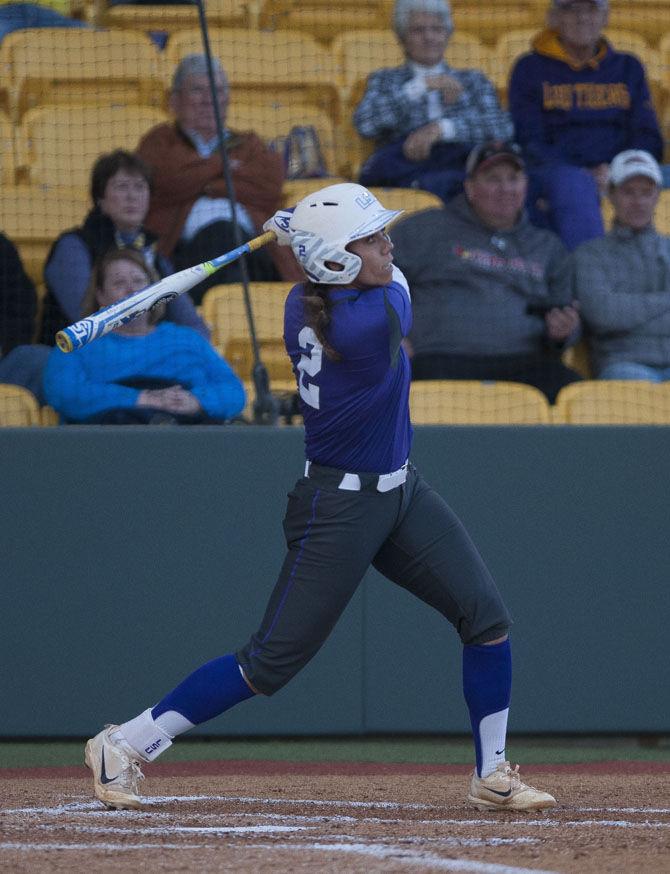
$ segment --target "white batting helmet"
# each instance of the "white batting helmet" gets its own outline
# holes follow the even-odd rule
[[[361,258],[345,249],[347,244],[371,235],[383,229],[399,216],[404,210],[386,210],[373,194],[364,187],[354,183],[341,183],[323,188],[299,201],[290,219],[290,234],[291,246],[297,259],[311,280],[318,283],[337,284],[347,284],[354,280],[360,271],[362,264]],[[325,262],[335,262],[342,265],[342,270],[331,270]]]

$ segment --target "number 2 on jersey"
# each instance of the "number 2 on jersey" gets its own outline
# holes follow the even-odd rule
[[[320,372],[322,365],[323,348],[314,331],[311,327],[306,326],[301,329],[298,335],[299,346],[301,351],[301,356],[297,366],[299,373],[299,389],[300,395],[304,402],[315,409],[320,409],[320,387],[306,380],[308,376],[314,376]]]

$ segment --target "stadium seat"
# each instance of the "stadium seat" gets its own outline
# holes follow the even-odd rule
[[[509,30],[500,37],[494,46],[490,57],[489,74],[502,100],[506,96],[510,73],[515,61],[522,55],[531,51],[531,43],[538,32],[538,28],[530,28]]]
[[[81,192],[65,189],[53,190],[24,185],[0,187],[0,228],[17,246],[26,272],[37,286],[42,284],[44,263],[53,242],[58,235],[67,229],[80,224],[90,207],[90,202]]]
[[[339,110],[339,94],[336,84],[336,69],[331,53],[308,34],[283,31],[270,32],[238,28],[210,28],[210,41],[213,54],[221,61],[230,81],[232,102],[238,100],[254,100],[260,91],[264,96],[271,94],[275,100],[289,103],[296,99],[324,110],[335,120]],[[202,41],[200,29],[179,32],[170,39],[166,48],[166,73],[169,82],[176,66],[183,57],[194,52],[202,53]]]
[[[135,149],[142,135],[152,127],[168,119],[168,115],[160,109],[144,105],[109,105],[74,105],[42,106],[28,111],[22,119],[17,135],[17,155],[20,166],[26,169],[31,184],[80,189],[83,195],[88,192],[91,167],[99,156],[116,148]]]
[[[549,0],[543,0],[543,5],[540,9],[533,1],[513,3],[503,1],[495,4],[475,3],[470,0],[455,0],[452,4],[455,33],[473,33],[485,44],[495,44],[500,34],[513,29],[533,28],[536,33],[543,27]]]
[[[257,101],[232,100],[228,108],[227,122],[230,127],[240,130],[252,130],[267,141],[275,140],[279,136],[288,134],[291,128],[298,126],[312,126],[316,130],[327,171],[333,174],[337,172],[338,160],[337,156],[338,146],[335,129],[331,117],[323,111],[308,104],[303,104],[298,101],[280,102],[272,97],[264,98],[260,94]]]
[[[282,207],[286,208],[295,206],[297,202],[313,192],[328,185],[336,184],[348,181],[346,178],[334,177],[306,179],[287,180],[284,183],[282,195]]]
[[[78,103],[111,105],[132,103],[163,106],[165,77],[161,56],[149,37],[139,32],[114,30],[106,31],[60,28],[44,28],[15,31],[4,38],[0,47],[0,69],[7,71],[14,111],[14,119],[19,120],[28,109],[46,104]]]
[[[236,283],[212,287],[204,295],[201,307],[202,316],[212,329],[212,343],[221,354],[227,357],[228,344],[235,338],[235,342],[231,349],[237,356],[238,365],[247,371],[237,373],[243,379],[249,379],[253,362],[249,328],[246,312],[243,285]],[[249,286],[249,294],[254,318],[255,330],[263,358],[264,347],[267,346],[269,356],[275,358],[276,346],[283,336],[283,315],[285,299],[293,284],[284,282],[252,282]],[[249,350],[243,355],[241,348],[243,339]],[[282,378],[290,378],[290,368],[287,375],[285,370]],[[284,359],[288,365],[288,359],[284,351]]]
[[[670,385],[640,381],[592,380],[570,384],[560,391],[556,401],[555,421],[561,421],[567,424],[596,425],[623,424],[628,425],[670,425]]]
[[[271,380],[290,380],[292,376],[292,368],[282,338],[260,336],[258,340],[260,356]],[[251,376],[254,364],[254,359],[252,345],[247,331],[245,335],[228,338],[223,354],[226,360],[240,377],[244,379]]]
[[[33,394],[26,389],[16,385],[0,384],[0,427],[25,427],[40,426],[42,422],[39,404]]]
[[[15,145],[14,128],[6,113],[0,112],[0,183],[13,185],[16,181],[16,168]]]
[[[200,26],[197,5],[157,5],[147,4],[136,5],[128,4],[111,6],[105,10],[104,23],[106,27],[148,32],[163,32],[170,34]],[[258,20],[258,4],[247,0],[207,0],[206,7],[207,21],[210,27],[256,27]]]
[[[407,215],[427,209],[440,208],[444,205],[443,201],[436,195],[430,192],[419,189],[409,188],[398,188],[370,187],[369,189],[380,201],[385,208],[396,210],[403,209]]]
[[[390,27],[393,4],[393,0],[339,0],[338,4],[329,0],[266,0],[260,12],[259,20],[261,28],[288,30],[294,32],[305,32],[324,44],[328,44],[340,34],[360,29],[383,28]]]
[[[550,408],[545,395],[533,387],[517,383],[444,380],[422,380],[412,382],[410,390],[410,413],[414,424],[518,425],[525,424],[547,424],[551,422]]]

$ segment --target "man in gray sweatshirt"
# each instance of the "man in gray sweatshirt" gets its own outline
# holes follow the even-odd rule
[[[618,154],[610,164],[609,196],[614,208],[613,227],[604,237],[584,243],[572,253],[572,285],[575,296],[579,299],[594,375],[601,379],[629,379],[659,382],[670,380],[670,238],[659,234],[654,228],[653,219],[662,184],[660,167],[650,153],[640,150],[628,150]]]
[[[566,249],[554,233],[531,226],[523,208],[528,182],[519,147],[512,143],[491,142],[475,147],[466,164],[465,191],[442,208],[415,213],[393,229],[394,259],[408,279],[413,298],[414,326],[410,336],[413,379],[451,379],[502,380],[526,383],[543,391],[552,403],[561,387],[582,377],[562,364],[561,352],[579,337],[579,314],[571,302]]]

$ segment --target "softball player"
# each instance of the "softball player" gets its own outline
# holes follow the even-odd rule
[[[467,799],[481,809],[537,810],[555,805],[554,797],[523,783],[504,755],[511,682],[511,655],[507,633],[511,620],[487,568],[455,514],[408,461],[412,435],[408,406],[410,363],[401,342],[411,328],[411,304],[408,283],[392,261],[392,245],[385,229],[401,213],[385,209],[363,186],[345,183],[327,187],[301,200],[293,212],[278,212],[265,226],[276,231],[281,244],[290,244],[310,280],[293,288],[286,301],[284,337],[298,383],[305,426],[306,462],[304,472],[289,495],[284,522],[287,553],[259,629],[240,650],[204,664],[154,706],[127,722],[107,727],[86,744],[85,761],[93,773],[95,795],[110,808],[138,808],[140,763],[153,760],[171,744],[174,737],[257,694],[272,695],[301,670],[324,643],[370,565],[439,611],[456,629],[463,643],[463,686],[473,731],[476,761]]]

